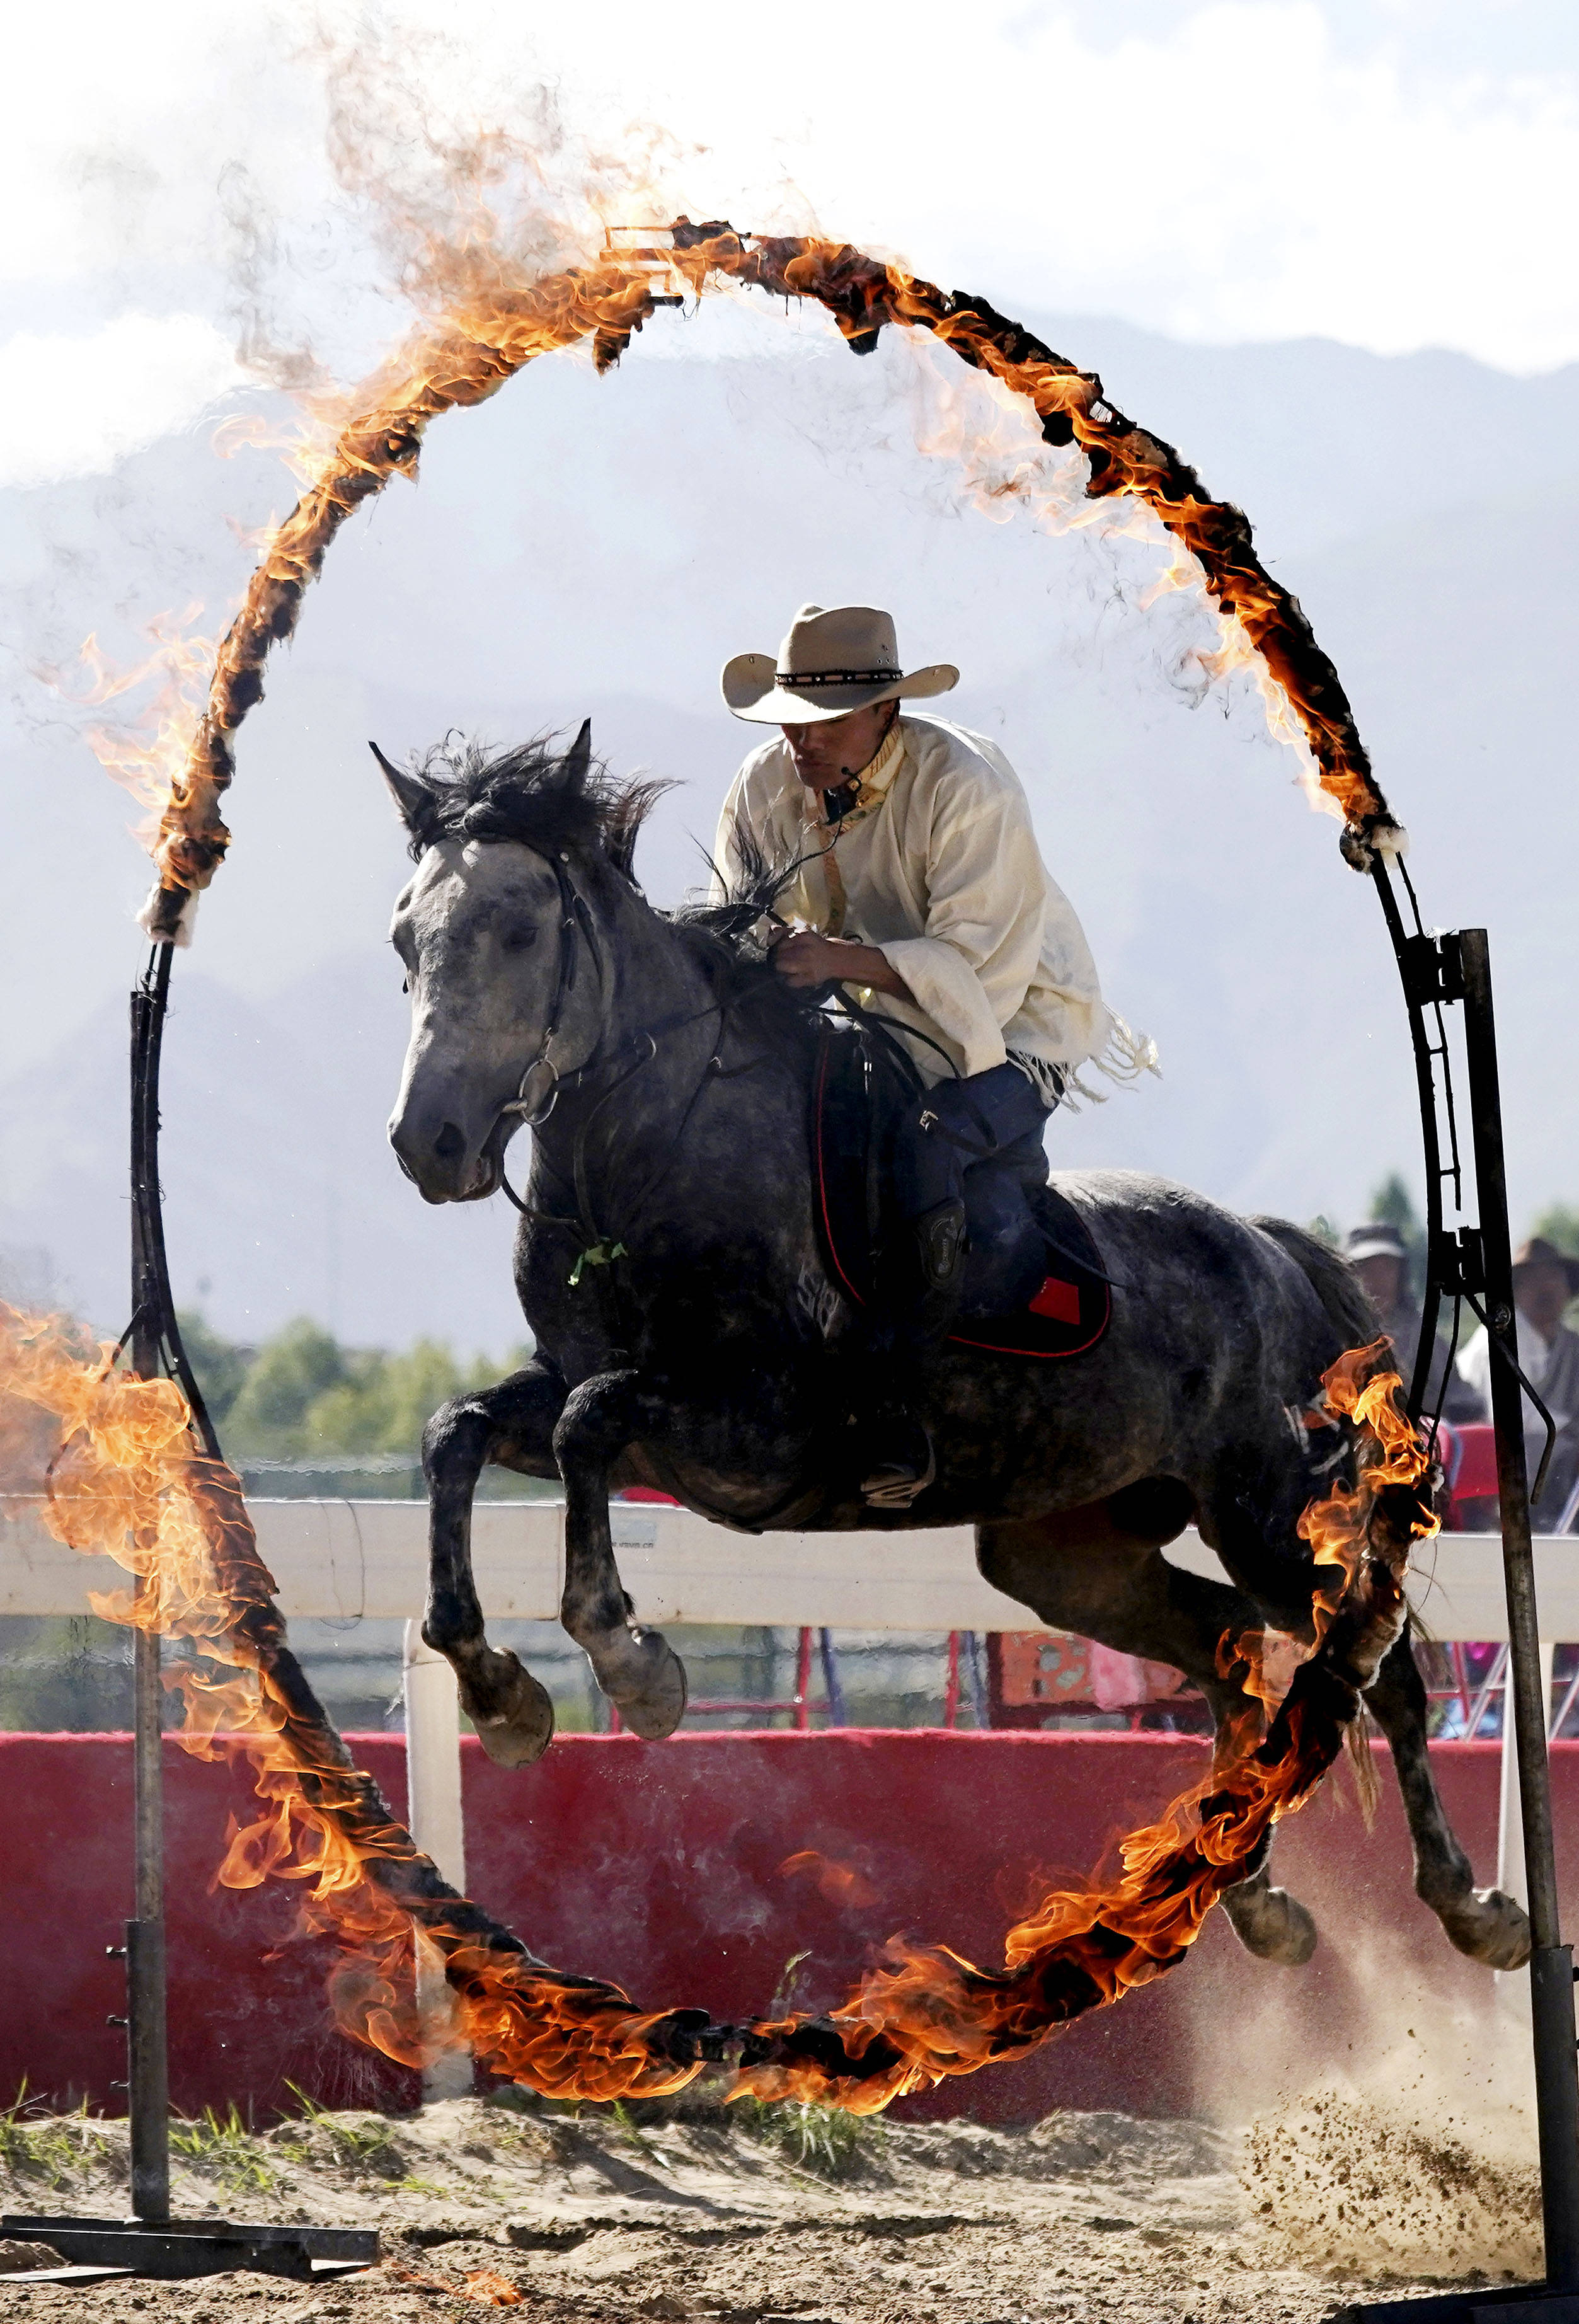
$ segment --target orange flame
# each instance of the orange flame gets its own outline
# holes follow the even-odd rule
[[[736,2092],[830,2101],[860,2112],[1039,2044],[1060,2026],[1177,1965],[1225,1888],[1238,1884],[1270,1825],[1305,1803],[1338,1751],[1367,1682],[1404,1618],[1403,1582],[1412,1543],[1437,1529],[1427,1492],[1430,1454],[1398,1401],[1402,1381],[1384,1365],[1390,1342],[1346,1352],[1323,1379],[1328,1411],[1355,1423],[1361,1451],[1358,1480],[1311,1506],[1299,1528],[1336,1578],[1316,1594],[1316,1654],[1300,1666],[1270,1728],[1253,1711],[1216,1755],[1211,1773],[1120,1846],[1121,1871],[1104,1885],[1053,1891],[1006,1935],[1004,1971],[983,1971],[947,1948],[891,1941],[885,1960],[839,2007],[819,2021],[799,2015],[752,2030],[774,2043],[781,2055],[742,2067]],[[1260,1679],[1261,1634],[1250,1634],[1237,1647]]]
[[[859,1908],[877,1902],[878,1892],[860,1869],[823,1857],[815,1850],[804,1849],[793,1853],[778,1867],[780,1877],[791,1877],[802,1875],[810,1878],[826,1902]]]
[[[134,829],[141,843],[152,853],[187,760],[217,649],[214,641],[190,632],[202,607],[193,604],[181,613],[162,613],[143,626],[153,650],[138,661],[120,669],[112,664],[91,632],[79,650],[80,681],[72,684],[58,668],[43,667],[36,673],[59,694],[83,707],[98,708],[133,694],[146,694],[134,717],[95,723],[85,729],[85,738],[107,772],[133,795],[144,814]]]
[[[136,1592],[93,1599],[100,1613],[192,1640],[218,1672],[176,1674],[187,1716],[179,1740],[200,1757],[240,1750],[252,1763],[263,1812],[230,1833],[217,1882],[243,1888],[276,1877],[301,1883],[303,1923],[340,1944],[329,1997],[343,2031],[408,2065],[423,2065],[445,2044],[464,2042],[488,2070],[555,2097],[603,2099],[675,2091],[702,2071],[702,2012],[642,2012],[615,1987],[553,1971],[438,1877],[330,1729],[294,1665],[233,1472],[193,1452],[186,1402],[174,1384],[116,1372],[107,1345],[91,1359],[61,1326],[0,1306],[0,1393],[52,1416],[62,1434],[45,1518],[58,1537],[88,1554],[107,1554],[137,1579]],[[1413,1540],[1436,1529],[1424,1490],[1429,1455],[1403,1412],[1382,1342],[1343,1356],[1324,1379],[1328,1410],[1355,1425],[1359,1475],[1307,1511],[1300,1528],[1333,1576],[1317,1594],[1317,1653],[1302,1665],[1270,1725],[1252,1709],[1204,1778],[1122,1844],[1119,1873],[1103,1884],[1053,1891],[1007,1934],[1003,1970],[983,1971],[946,1948],[891,1941],[882,1962],[834,2012],[710,2030],[709,2054],[738,2059],[732,2095],[812,2098],[860,2111],[1038,2045],[1063,2024],[1177,1965],[1224,1889],[1237,1883],[1271,1823],[1304,1803],[1337,1752],[1370,1675],[1403,1620],[1402,1584]],[[448,2018],[418,2005],[419,1959],[441,1961],[452,1997]],[[781,1868],[843,1884],[861,1877],[803,1850]]]
[[[234,735],[262,692],[268,652],[293,632],[302,599],[346,518],[398,475],[413,478],[426,427],[439,414],[485,401],[533,358],[589,341],[599,370],[613,365],[663,297],[753,287],[823,304],[857,352],[866,352],[887,326],[929,333],[978,374],[994,407],[988,427],[960,428],[936,447],[967,463],[982,502],[1028,497],[1042,520],[1067,525],[1124,501],[1169,539],[1170,562],[1157,588],[1205,587],[1220,626],[1221,649],[1199,659],[1206,680],[1248,667],[1261,687],[1273,733],[1300,752],[1313,788],[1346,818],[1350,859],[1367,869],[1371,841],[1384,844],[1393,825],[1335,673],[1293,596],[1261,567],[1242,513],[1211,497],[1177,453],[1113,408],[1096,375],[1081,372],[981,301],[943,292],[902,268],[822,238],[753,239],[719,223],[696,228],[679,219],[661,248],[609,246],[587,264],[532,275],[500,250],[431,250],[425,273],[452,285],[444,311],[420,325],[392,361],[352,397],[307,401],[303,426],[281,438],[242,419],[221,428],[221,449],[267,440],[285,451],[304,488],[290,515],[261,535],[262,555],[238,611],[212,659],[206,700],[199,711],[189,660],[209,665],[209,648],[186,641],[177,690],[151,742],[106,744],[106,762],[160,807],[151,844],[164,896],[144,916],[152,934],[174,933],[184,892],[206,887],[229,844],[219,802],[234,774]],[[1074,446],[1084,456],[1083,480],[1045,461],[1046,447]]]

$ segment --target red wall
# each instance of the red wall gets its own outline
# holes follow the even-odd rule
[[[559,1966],[614,1978],[643,2006],[705,2005],[721,2017],[762,2012],[789,1955],[809,1948],[795,1998],[820,2006],[837,1998],[879,1941],[900,1928],[997,1963],[1004,1929],[1049,1873],[1091,1871],[1112,1839],[1147,1819],[1200,1769],[1202,1747],[1190,1738],[1143,1735],[841,1731],[680,1736],[656,1747],[623,1738],[562,1737],[537,1769],[505,1773],[464,1745],[469,1872],[475,1893]],[[1216,1914],[1187,1964],[1025,2061],[960,2082],[910,2109],[1021,2120],[1065,2105],[1177,2113],[1209,2098],[1227,2070],[1261,2071],[1275,2048],[1298,2061],[1376,2038],[1377,2001],[1414,1995],[1434,2011],[1482,2008],[1491,1981],[1451,1950],[1411,1892],[1408,1843],[1384,1754],[1382,1813],[1368,1834],[1341,1774],[1279,1836],[1277,1875],[1316,1910],[1325,1941],[1309,1968],[1291,1972],[1251,1960]],[[104,2021],[125,2007],[120,1964],[105,1957],[131,1904],[129,1738],[122,1736],[0,1736],[5,1836],[0,1926],[8,2002],[0,2019],[0,2101],[26,2076],[30,2091],[122,2111],[123,2035]],[[235,2099],[264,2120],[293,2081],[327,2103],[410,2102],[414,2079],[342,2041],[321,1997],[327,1950],[294,1936],[291,1888],[208,1893],[229,1813],[249,1815],[245,1771],[190,1760],[172,1743],[166,1752],[172,2098],[186,2111]],[[1484,1884],[1494,1878],[1500,1746],[1446,1744],[1432,1753],[1448,1810]],[[1555,1748],[1560,1862],[1579,1861],[1579,1743]],[[856,1870],[864,1902],[828,1900],[783,1860],[807,1848]],[[403,1743],[382,1735],[351,1741],[403,1814]]]

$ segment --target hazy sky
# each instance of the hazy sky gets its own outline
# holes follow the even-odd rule
[[[1269,556],[1307,598],[1433,872],[1427,908],[1492,918],[1511,1018],[1505,1063],[1533,1109],[1552,1025],[1573,1019],[1563,880],[1571,419],[1579,306],[1568,247],[1579,148],[1579,13],[1527,0],[1271,0],[1113,6],[872,6],[500,9],[470,0],[363,8],[155,0],[134,15],[89,4],[18,20],[0,106],[0,773],[9,830],[38,872],[13,901],[20,982],[0,1047],[24,1065],[124,993],[147,864],[125,832],[132,816],[40,673],[53,661],[75,694],[89,628],[115,663],[140,659],[150,617],[216,634],[253,564],[245,535],[295,495],[272,454],[216,461],[211,415],[272,401],[259,380],[360,378],[408,325],[391,254],[423,200],[448,226],[455,155],[485,127],[541,157],[522,229],[545,260],[614,224],[726,215],[745,228],[834,232],[1070,333],[1066,347],[1249,508]],[[771,643],[861,515],[839,478],[882,469],[862,573],[924,504],[935,559],[882,568],[910,632],[964,660],[942,626],[964,582],[949,462],[919,463],[896,334],[874,364],[815,364],[820,313],[756,325],[710,300],[705,318],[647,332],[608,396],[578,357],[533,374],[530,432],[519,392],[431,436],[418,493],[401,486],[349,530],[246,733],[231,814],[238,844],[206,908],[190,968],[256,996],[327,958],[377,963],[400,849],[363,750],[369,731],[402,749],[457,717],[579,717],[592,659],[605,734],[642,758],[660,744],[691,781],[683,829],[698,830],[735,744],[711,679],[725,650]],[[1347,1204],[1413,1149],[1408,1122],[1325,1143],[1297,1076],[1244,1126],[1271,1032],[1242,999],[1277,979],[1223,952],[1223,1056],[1196,1056],[1127,930],[1188,925],[1198,900],[1149,801],[1188,763],[1227,800],[1243,771],[1168,692],[1166,606],[1135,626],[1141,663],[1111,677],[1116,585],[1086,537],[1039,547],[1034,590],[974,657],[977,686],[1020,684],[1016,727],[1118,998],[1168,1042],[1175,1076],[1145,1120],[1166,1163],[1237,1201]],[[1277,865],[1278,927],[1241,931],[1297,979],[1357,901],[1270,753],[1266,827],[1234,815],[1257,896]],[[1572,1192],[1567,1094],[1538,1124],[1515,1111],[1521,1204]],[[749,343],[775,358],[665,401],[652,375]],[[1353,1082],[1350,1016],[1336,1004],[1294,1065]],[[334,913],[299,872],[303,828],[342,848]],[[969,617],[989,629],[1018,569],[1005,535]],[[1232,1110],[1245,1173],[1201,1157],[1214,1111]],[[1482,830],[1476,771],[1494,763],[1510,811]],[[1031,664],[1066,617],[1078,635],[1062,673]],[[826,367],[839,383],[818,437],[808,385]],[[1078,813],[1101,808],[1111,833],[1079,857]],[[1233,874],[1214,860],[1191,877],[1234,895]],[[622,641],[611,676],[592,606]],[[1364,1086],[1409,1093],[1386,1060]],[[80,1143],[74,1115],[42,1162]]]
[[[533,86],[547,78],[582,144],[614,155],[651,149],[661,194],[747,226],[807,223],[899,252],[931,278],[984,290],[1009,309],[1111,313],[1177,336],[1223,341],[1325,335],[1384,353],[1444,346],[1519,372],[1579,358],[1579,286],[1568,251],[1579,165],[1579,14],[1561,0],[1229,0],[1229,5],[939,5],[805,0],[791,13],[691,0],[679,11],[593,4],[555,12],[472,0],[411,0],[368,9],[160,0],[134,10],[84,0],[13,19],[0,110],[0,484],[104,470],[129,447],[189,421],[237,376],[232,356],[239,299],[263,291],[277,333],[311,340],[338,369],[371,356],[394,316],[353,294],[359,220],[333,186],[325,157],[326,85],[332,65],[419,89],[439,120],[526,121]],[[410,107],[397,135],[419,139]]]

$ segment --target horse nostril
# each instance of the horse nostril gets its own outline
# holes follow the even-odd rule
[[[434,1151],[438,1158],[446,1163],[454,1162],[466,1152],[466,1141],[460,1130],[455,1124],[446,1121],[434,1140]]]

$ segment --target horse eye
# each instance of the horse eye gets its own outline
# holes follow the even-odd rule
[[[537,941],[538,928],[531,925],[512,929],[506,933],[503,940],[503,948],[506,954],[521,953],[531,947]]]
[[[402,994],[408,994],[410,991],[410,980],[409,975],[402,978]]]

